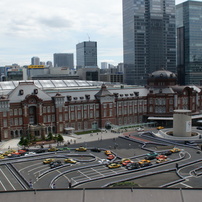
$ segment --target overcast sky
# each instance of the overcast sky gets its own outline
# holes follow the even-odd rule
[[[98,45],[98,64],[100,67],[100,62],[105,61],[115,65],[123,61],[122,34],[122,0],[16,0],[0,0],[0,37],[1,41],[0,46],[0,66],[15,64],[16,63],[20,65],[29,65],[31,62],[31,57],[38,56],[42,62],[53,61],[53,53],[74,53],[74,57],[76,60],[76,44],[80,42],[91,40],[92,41],[97,41]],[[184,0],[176,0],[176,4],[186,1]]]

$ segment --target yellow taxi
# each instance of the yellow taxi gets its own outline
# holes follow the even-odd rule
[[[82,146],[78,147],[80,148],[76,148],[76,151],[87,151],[87,148],[86,148]]]
[[[76,164],[77,161],[72,159],[73,158],[71,158],[64,159],[64,162],[67,163]]]
[[[165,128],[162,126],[158,126],[157,129],[160,130]]]
[[[117,163],[112,163],[108,165],[108,168],[117,168],[121,167],[121,164]]]
[[[178,148],[174,148],[170,150],[172,153],[176,153],[181,151],[182,150]]]
[[[2,155],[0,155],[0,159],[4,159],[5,157]]]
[[[49,163],[56,161],[53,159],[45,159],[43,162],[43,164],[51,164]]]
[[[48,149],[48,152],[52,152],[57,151],[59,150],[55,147],[52,147]]]
[[[3,154],[4,156],[8,156],[8,155],[16,152],[16,150],[12,149],[9,150],[4,152]]]
[[[151,161],[149,160],[148,160],[145,159],[141,160],[138,162],[141,167],[145,167],[151,165]]]
[[[106,150],[105,153],[107,156],[110,155],[112,155],[112,152],[110,150]]]

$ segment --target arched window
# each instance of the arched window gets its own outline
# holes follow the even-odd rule
[[[35,108],[35,106],[31,106],[30,108],[29,106],[29,124],[34,125],[37,123],[36,106]]]

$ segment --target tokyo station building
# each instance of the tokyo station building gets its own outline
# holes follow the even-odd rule
[[[110,126],[117,127],[154,122],[158,124],[165,125],[172,124],[173,111],[176,109],[187,109],[192,111],[192,119],[199,120],[202,116],[202,92],[200,86],[181,86],[177,85],[177,78],[174,73],[164,70],[158,70],[149,75],[147,86],[137,86],[121,85],[91,81],[71,80],[42,80],[12,81],[0,82],[0,89],[1,93],[0,100],[0,141],[12,138],[31,135],[38,137],[47,135],[50,132],[58,134],[66,134],[75,131],[88,131],[106,128]]]

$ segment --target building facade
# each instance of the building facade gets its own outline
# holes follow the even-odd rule
[[[63,134],[68,132],[72,128],[76,131],[92,130],[97,129],[102,129],[109,126],[122,126],[140,124],[154,121],[160,124],[165,125],[172,120],[174,110],[179,109],[190,110],[193,119],[202,118],[202,93],[201,89],[195,86],[177,86],[177,78],[174,73],[164,70],[159,70],[149,75],[148,81],[148,85],[144,87],[121,85],[104,84],[101,82],[77,80],[38,80],[30,82],[21,81],[0,82],[0,90],[2,95],[0,99],[0,140],[10,139],[18,136],[36,137],[45,136],[50,132]]]
[[[32,57],[31,60],[31,65],[40,65],[40,58],[38,57]]]
[[[159,69],[163,68],[176,73],[176,42],[175,19],[175,0],[135,0],[137,1],[129,0],[123,0],[123,39],[124,61],[124,71],[125,77],[124,79],[126,84],[134,85],[145,85],[147,82],[148,74]]]
[[[76,45],[76,53],[77,69],[87,67],[97,67],[97,42],[91,41],[85,41]]]
[[[177,64],[179,79],[179,83],[182,85],[194,84],[195,85],[202,85],[202,14],[201,16],[202,10],[202,2],[196,1],[187,1],[176,6],[176,15],[177,37]]]
[[[53,58],[54,56],[54,67],[68,67],[72,69],[74,68],[74,58],[73,53],[54,53]]]

